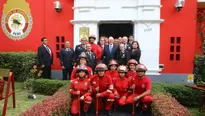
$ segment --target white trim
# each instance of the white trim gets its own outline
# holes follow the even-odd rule
[[[198,0],[198,2],[205,2],[205,0]]]
[[[80,10],[77,12],[90,12],[90,10]]]
[[[104,22],[108,21],[109,23],[109,20],[71,20],[70,22],[73,24],[87,23],[99,23],[101,21],[106,21]],[[158,19],[154,20],[156,19],[150,20],[151,19],[147,20],[132,20],[132,22],[137,23],[151,23],[149,22],[154,23],[160,23],[164,22],[164,19],[160,19],[156,20]],[[116,20],[119,22],[120,22],[120,20]],[[124,21],[126,20],[121,20]]]
[[[146,75],[161,75],[161,73],[159,73],[163,70],[158,69],[160,70],[148,70],[146,71]]]
[[[75,6],[71,8],[75,10],[76,9],[109,9],[111,7],[107,6]]]
[[[100,21],[96,20],[70,20],[70,23],[75,24],[88,23],[98,23]]]
[[[121,8],[133,8],[146,7],[156,7],[161,8],[163,6],[161,5],[136,5],[134,6],[121,6]]]
[[[154,20],[156,19],[152,20],[148,19],[150,20],[131,20],[135,23],[151,23],[149,22],[154,23],[160,23],[164,22],[164,19],[158,19]]]

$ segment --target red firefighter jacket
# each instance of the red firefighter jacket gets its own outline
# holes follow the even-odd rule
[[[113,86],[112,79],[109,77],[111,76],[105,75],[102,77],[97,76],[99,75],[94,75],[90,80],[91,85],[92,89],[92,91],[94,94],[98,93],[102,94],[99,96],[103,97],[108,95],[113,92],[114,88]],[[96,88],[99,87],[99,92],[96,91]]]
[[[86,96],[90,96],[91,95],[91,91],[90,82],[87,78],[80,80],[82,79],[76,78],[78,79],[74,79],[71,83],[70,88],[70,93],[75,96],[77,95],[77,91],[80,91],[80,96],[82,96],[82,95],[86,97]]]
[[[114,82],[114,79],[115,81],[118,76],[118,71],[116,70],[112,72],[109,70],[107,72],[106,70],[106,75],[110,76],[113,82]]]
[[[114,86],[115,90],[114,88],[114,93],[118,93],[116,94],[115,95],[119,97],[126,96],[127,97],[129,93],[128,94],[129,84],[129,79],[126,77],[122,79],[123,78],[118,77],[114,82]]]

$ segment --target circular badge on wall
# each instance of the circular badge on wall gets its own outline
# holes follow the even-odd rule
[[[32,23],[32,17],[30,13],[26,12],[25,12],[21,9],[16,8],[11,10],[6,14],[3,14],[2,17],[2,27],[3,31],[7,36],[13,40],[20,40],[26,37],[31,31],[33,21]]]

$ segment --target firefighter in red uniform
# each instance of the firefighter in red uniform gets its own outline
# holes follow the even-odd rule
[[[81,102],[84,102],[84,107],[83,109],[86,115],[87,116],[88,116],[88,112],[87,114],[90,105],[92,101],[91,95],[90,82],[86,77],[87,73],[88,75],[88,70],[85,65],[80,65],[82,66],[78,67],[76,72],[78,77],[79,78],[74,79],[71,83],[70,88],[70,93],[72,94],[73,98],[71,109],[71,113],[74,115],[76,115],[80,113],[80,106]]]
[[[102,48],[93,42],[97,39],[96,38],[95,35],[90,35],[89,37],[89,41],[92,47],[92,51],[96,54],[97,58],[98,63],[101,59],[102,55]]]
[[[127,74],[127,76],[129,79],[130,80],[134,77],[136,77],[137,73],[136,74],[136,69],[137,61],[134,59],[130,59],[127,64],[129,68],[129,70]]]
[[[111,70],[106,71],[106,74],[110,76],[111,77],[113,81],[118,77],[117,65],[118,65],[116,60],[112,59],[111,59],[109,63],[109,69]]]
[[[126,103],[126,99],[128,95],[129,84],[128,86],[129,81],[126,75],[127,71],[127,67],[123,65],[120,65],[118,68],[118,73],[119,77],[114,81],[114,89],[115,87],[114,92],[115,98],[117,98],[117,104],[121,105],[119,106],[124,106]]]
[[[92,77],[90,76],[94,74],[93,73],[92,69],[88,66],[86,64],[87,64],[87,58],[85,52],[84,53],[83,51],[79,57],[80,62],[79,60],[80,64],[80,65],[78,65],[79,66],[76,66],[73,70],[71,74],[71,81],[75,79],[76,77],[77,79],[76,71],[78,67],[80,67],[81,64],[82,65],[86,65],[86,68],[88,69],[88,73],[87,77],[89,78]]]
[[[107,115],[110,116],[112,115],[111,111],[112,105],[114,101],[114,96],[113,92],[114,88],[113,86],[112,79],[109,77],[111,76],[105,75],[105,71],[107,70],[107,66],[104,64],[101,63],[97,65],[95,69],[97,73],[97,74],[92,77],[90,82],[92,87],[92,91],[95,96],[95,104],[96,110],[102,110],[104,107],[105,104],[105,108]],[[105,101],[105,103],[104,105],[103,101]]]
[[[142,105],[142,110],[145,111],[146,111],[149,106],[150,106],[152,102],[151,91],[152,87],[151,80],[146,76],[145,75],[146,70],[147,72],[147,68],[142,64],[138,64],[136,68],[137,73],[137,77],[133,80],[130,80],[134,82],[133,83],[132,88],[135,88],[133,94],[128,97],[126,101],[127,104],[132,104],[130,103],[136,102],[138,107],[139,103]]]

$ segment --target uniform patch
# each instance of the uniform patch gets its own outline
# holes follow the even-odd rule
[[[78,82],[76,81],[73,83],[78,84]]]
[[[87,84],[89,83],[85,82],[85,86],[89,85]]]
[[[145,84],[141,84],[143,85],[140,87],[145,88]]]
[[[115,88],[114,87],[113,85],[110,85],[110,88],[111,90]]]

